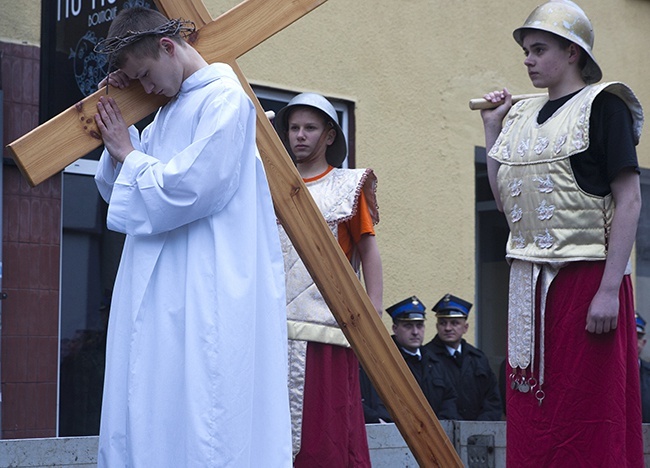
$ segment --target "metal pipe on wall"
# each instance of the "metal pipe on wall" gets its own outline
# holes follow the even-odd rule
[[[2,79],[2,67],[3,51],[0,51],[0,142],[2,142],[2,163],[0,163],[0,439],[2,439],[2,401],[2,355],[1,351],[2,335],[2,300],[6,297],[2,289],[3,265],[2,244],[3,246],[3,180],[4,156],[4,142],[3,131],[4,109]]]

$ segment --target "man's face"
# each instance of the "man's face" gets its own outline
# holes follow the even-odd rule
[[[640,357],[646,343],[646,341],[645,334],[637,333],[638,353],[639,357]]]
[[[184,78],[183,75],[183,69],[175,59],[177,45],[167,38],[162,38],[160,46],[160,54],[158,58],[154,58],[149,56],[142,56],[128,55],[121,70],[132,80],[138,80],[147,94],[160,94],[170,97],[174,97],[179,91]]]
[[[446,345],[456,348],[460,343],[463,336],[468,331],[468,324],[466,318],[454,317],[447,318],[439,317],[436,324],[437,331],[440,338]]]
[[[425,324],[423,320],[417,320],[415,321],[398,321],[394,323],[392,328],[395,336],[396,342],[402,347],[414,353],[423,343],[425,330]]]
[[[559,84],[565,76],[565,72],[569,69],[569,65],[572,61],[576,60],[575,55],[577,46],[573,45],[566,49],[561,46],[557,39],[555,39],[551,33],[535,30],[531,30],[525,36],[523,42],[524,53],[526,57],[524,63],[528,70],[529,76],[533,85],[537,88],[549,88]]]
[[[327,147],[332,144],[336,135],[336,131],[332,128],[326,125],[325,120],[319,111],[305,107],[301,107],[292,111],[288,119],[288,138],[290,147],[297,163],[307,163],[325,159]]]

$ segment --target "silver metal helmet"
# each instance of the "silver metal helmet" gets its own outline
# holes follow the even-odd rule
[[[595,83],[601,80],[602,72],[595,59],[592,52],[594,41],[594,32],[590,20],[579,6],[570,0],[553,0],[536,7],[525,21],[523,26],[514,30],[513,37],[519,45],[523,47],[523,32],[528,29],[540,30],[552,33],[579,45],[589,55],[582,71],[582,77],[587,84]]]
[[[274,122],[274,125],[289,154],[294,157],[287,143],[288,121],[288,116],[292,107],[301,106],[311,107],[325,113],[329,120],[331,120],[336,132],[336,136],[334,142],[326,149],[326,160],[331,166],[338,167],[343,163],[347,154],[347,147],[345,137],[339,124],[337,115],[333,106],[326,98],[319,94],[313,93],[301,93],[290,100],[288,104],[277,112]]]

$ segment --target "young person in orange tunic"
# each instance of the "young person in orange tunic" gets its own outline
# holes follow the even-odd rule
[[[283,261],[276,220],[266,177],[255,144],[256,112],[229,65],[207,63],[179,34],[194,29],[184,21],[169,20],[158,12],[143,8],[131,8],[121,11],[110,27],[108,38],[101,51],[110,52],[118,70],[106,79],[111,86],[143,86],[146,93],[161,93],[171,98],[140,136],[135,128],[128,129],[110,92],[101,98],[96,119],[106,145],[94,179],[108,205],[107,227],[126,234],[110,312],[98,463],[99,467],[286,467],[291,465],[290,417],[286,379],[286,322]]]
[[[287,285],[287,311],[289,342],[289,381],[295,467],[370,467],[370,462],[359,385],[359,362],[286,234],[281,230]],[[367,292],[378,313],[382,310],[382,266],[373,226],[379,221],[376,197],[376,177],[371,169],[339,169],[347,154],[346,142],[335,109],[329,101],[319,94],[304,93],[296,96],[278,112],[274,122],[277,130],[312,196],[341,247],[357,272],[361,267]]]
[[[512,35],[525,52],[524,64],[534,87],[547,89],[549,96],[524,100],[512,105],[511,94],[505,89],[484,95],[498,107],[481,112],[485,129],[489,179],[497,204],[506,216],[511,231],[505,251],[511,266],[508,331],[507,448],[507,466],[525,467],[614,466],[644,466],[635,316],[629,260],[635,238],[641,203],[638,162],[635,148],[640,138],[643,116],[640,103],[629,87],[619,82],[598,83],[603,75],[592,51],[594,37],[591,22],[581,8],[571,1],[552,1],[538,6]]]

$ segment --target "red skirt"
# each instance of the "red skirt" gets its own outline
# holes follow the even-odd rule
[[[309,342],[307,348],[301,444],[300,452],[296,455],[294,466],[303,468],[330,467],[367,467],[371,467],[359,383],[359,363],[352,349],[338,346]]]
[[[641,416],[640,390],[634,303],[630,276],[625,276],[619,292],[620,304],[618,326],[615,331],[598,335],[587,332],[585,328],[588,307],[599,286],[604,268],[604,262],[575,262],[561,269],[551,286],[547,297],[546,308],[544,399],[540,406],[533,392],[523,393],[508,387],[506,396],[507,412],[507,466],[515,467],[644,467]],[[537,348],[535,362],[535,378],[539,369],[539,351]],[[539,330],[539,316],[535,329]],[[539,289],[537,306],[539,311]]]

